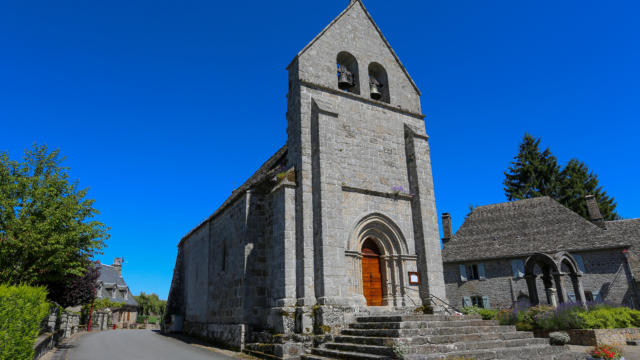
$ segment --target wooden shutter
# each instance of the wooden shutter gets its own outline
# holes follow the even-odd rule
[[[478,272],[478,276],[479,280],[486,280],[485,270],[484,263],[479,263],[477,266]]]
[[[482,296],[482,303],[483,301],[482,307],[486,309],[490,309],[490,304],[489,297],[487,296]]]
[[[466,282],[467,280],[467,275],[466,268],[464,264],[460,264],[459,267],[460,275],[460,279],[462,282]]]
[[[582,256],[577,254],[572,254],[578,265],[579,270],[583,272],[586,272],[585,267]]]

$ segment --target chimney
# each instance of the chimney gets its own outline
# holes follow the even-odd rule
[[[452,237],[452,230],[451,217],[449,213],[444,213],[443,212],[442,217],[443,239],[442,237],[443,244],[448,242]]]
[[[112,266],[117,269],[120,274],[121,274],[121,270],[123,261],[123,258],[114,258],[114,261]]]
[[[597,201],[594,195],[587,195],[585,198],[587,206],[588,213],[590,221],[601,228],[606,229],[605,224],[602,216],[599,209]]]

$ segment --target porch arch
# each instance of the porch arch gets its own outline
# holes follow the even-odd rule
[[[542,272],[542,278],[548,302],[553,305],[569,303],[568,293],[564,283],[564,278],[568,276],[572,283],[576,299],[580,303],[584,305],[586,302],[581,279],[582,273],[579,269],[576,261],[572,255],[564,250],[553,255],[544,253],[536,253],[528,257],[525,262],[525,277],[527,284],[531,305],[535,306],[540,304],[536,281],[537,276],[534,272],[536,265],[539,266]],[[567,271],[563,271],[566,267]]]
[[[366,241],[373,241],[380,251],[380,264],[382,279],[383,301],[382,306],[407,306],[407,296],[406,292],[407,280],[404,275],[408,268],[415,268],[417,256],[409,254],[407,242],[400,229],[388,216],[378,213],[372,213],[361,218],[355,225],[348,239],[345,253],[352,295],[362,304],[367,304],[363,294],[362,267],[362,260],[363,256],[362,249]]]

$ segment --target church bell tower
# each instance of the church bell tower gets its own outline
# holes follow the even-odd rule
[[[325,326],[341,322],[344,314],[373,308],[388,309],[408,308],[423,304],[438,308],[446,298],[428,140],[420,102],[420,91],[360,0],[351,0],[347,8],[298,53],[289,66],[288,119],[288,165],[294,167],[296,175],[295,202],[295,282],[291,295],[299,308],[316,307]],[[302,328],[306,320],[298,319]]]

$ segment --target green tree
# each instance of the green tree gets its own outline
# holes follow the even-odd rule
[[[614,199],[607,194],[599,184],[599,180],[594,173],[589,171],[588,167],[582,162],[576,159],[571,159],[560,173],[560,185],[557,200],[561,203],[587,219],[589,218],[587,207],[584,199],[586,195],[594,195],[598,204],[599,209],[605,221],[606,220],[615,220],[620,218],[615,209],[617,205]]]
[[[93,207],[94,201],[86,198],[88,189],[79,189],[79,181],[69,181],[68,168],[60,166],[64,159],[60,157],[59,150],[49,151],[47,147],[34,145],[32,149],[26,150],[22,161],[11,160],[7,152],[0,153],[0,283],[42,285],[51,288],[66,281],[72,277],[84,276],[91,260],[104,246],[104,242],[109,236],[105,225],[92,219],[99,212]]]
[[[505,174],[505,179],[503,183],[506,196],[510,201],[543,196],[547,196],[556,197],[558,190],[558,182],[560,175],[560,169],[555,156],[553,156],[548,148],[543,151],[539,150],[540,139],[535,138],[529,134],[525,134],[522,142],[519,148],[519,152]]]
[[[139,296],[134,296],[139,305],[139,315],[160,315],[164,314],[165,309],[166,305],[166,301],[160,299],[158,295],[154,293],[148,295],[143,292],[141,292]]]
[[[585,198],[586,195],[594,195],[597,201],[604,220],[614,220],[620,218],[615,211],[616,205],[614,198],[608,196],[599,184],[597,177],[584,163],[576,159],[572,159],[564,168],[558,165],[558,161],[548,148],[541,152],[539,147],[540,141],[529,134],[525,134],[522,143],[519,148],[519,152],[505,174],[504,187],[505,194],[510,201],[545,196],[552,197],[562,204],[589,220]]]

